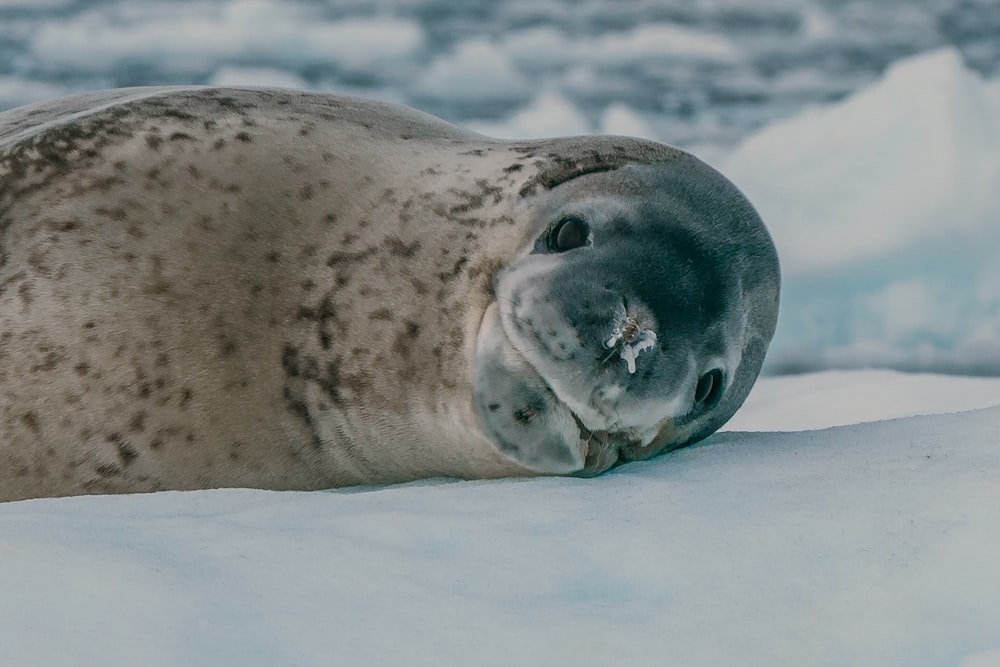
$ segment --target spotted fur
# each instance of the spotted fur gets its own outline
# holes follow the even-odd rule
[[[493,477],[531,473],[502,454],[482,428],[474,405],[471,369],[480,321],[493,296],[497,274],[529,243],[538,226],[527,213],[537,195],[581,174],[611,170],[625,164],[687,159],[677,150],[654,143],[618,138],[499,143],[418,112],[362,99],[290,91],[168,88],[115,90],[0,113],[0,499],[229,486],[300,489],[398,481],[430,476]]]

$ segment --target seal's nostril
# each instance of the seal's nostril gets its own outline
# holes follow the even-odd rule
[[[696,386],[695,391],[694,401],[696,405],[709,407],[714,404],[721,394],[722,386],[722,372],[718,369],[713,369],[700,377]]]

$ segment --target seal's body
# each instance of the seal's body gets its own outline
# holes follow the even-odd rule
[[[596,474],[622,459],[642,458],[705,436],[727,419],[746,396],[774,330],[779,272],[773,247],[757,215],[730,183],[695,158],[665,145],[624,138],[575,138],[530,142],[503,142],[476,135],[419,112],[373,101],[300,92],[212,89],[122,89],[0,113],[0,499],[229,486],[306,489],[444,476],[475,478],[552,473]]]

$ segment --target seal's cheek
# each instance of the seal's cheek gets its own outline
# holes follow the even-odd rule
[[[510,344],[503,331],[495,304],[488,308],[478,335],[474,373],[475,402],[485,432],[504,457],[534,472],[549,474],[568,474],[579,470],[585,466],[586,446],[581,441],[577,425],[568,409],[559,401],[537,373]]]

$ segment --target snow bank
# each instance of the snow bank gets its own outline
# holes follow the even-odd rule
[[[785,275],[784,303],[769,365],[770,369],[870,364],[970,372],[1000,372],[1000,131],[1000,89],[965,67],[957,51],[944,49],[902,61],[890,68],[879,82],[855,93],[842,102],[775,123],[748,138],[720,166],[753,200],[775,236]]]
[[[562,95],[553,91],[544,91],[533,99],[531,103],[502,121],[473,121],[466,124],[469,128],[492,137],[511,139],[526,139],[574,135],[593,134],[593,127],[585,115],[572,102]]]
[[[965,67],[958,52],[946,49],[905,60],[891,67],[879,82],[830,107],[810,110],[792,119],[772,125],[748,138],[725,162],[725,169],[750,195],[768,221],[781,247],[786,274],[790,276],[842,269],[904,251],[926,242],[963,240],[972,244],[984,234],[1000,234],[997,218],[1000,205],[1000,104],[982,78]]]
[[[1000,512],[999,408],[796,433],[721,433],[698,446],[589,480],[552,478],[410,485],[336,492],[282,493],[238,490],[45,500],[0,504],[0,663],[16,665],[311,665],[342,664],[609,665],[884,665],[985,667],[1000,654]],[[839,378],[857,393],[868,392],[875,377],[859,372]]]
[[[483,39],[462,41],[450,52],[437,57],[415,81],[410,93],[417,97],[431,97],[451,99],[486,101],[498,99],[516,99],[528,96],[530,89],[529,82],[519,71],[507,53],[491,42]]]
[[[886,370],[863,371],[830,371],[789,376],[759,378],[743,406],[723,428],[732,431],[789,431],[819,429],[843,425],[921,415],[966,411],[1000,405],[1000,378],[974,378],[944,375],[903,373]]]

